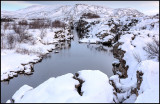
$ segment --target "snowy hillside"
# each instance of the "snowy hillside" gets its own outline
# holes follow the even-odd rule
[[[84,13],[88,13],[88,12],[100,15],[102,17],[115,16],[120,17],[126,15],[130,15],[143,16],[143,13],[140,12],[134,9],[127,8],[115,9],[111,9],[113,8],[99,6],[93,5],[79,4],[75,4],[77,5],[69,6],[71,5],[63,6],[59,6],[61,5],[55,6],[47,6],[35,5],[28,7],[24,9],[19,10],[11,12],[7,11],[2,11],[1,16],[2,17],[19,18],[31,19],[42,18],[64,18],[62,19],[66,18],[70,19],[70,18],[78,20],[77,19]]]
[[[143,16],[144,14],[135,9],[129,8],[117,8],[119,9],[115,9],[113,10],[114,14],[113,12],[114,16],[121,16],[121,17],[125,16],[129,16],[133,15],[138,16]]]

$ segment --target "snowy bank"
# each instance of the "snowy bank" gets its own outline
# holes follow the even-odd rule
[[[139,95],[136,100],[135,103],[158,103],[159,101],[159,62],[157,62],[150,60],[145,60],[147,61],[143,61],[140,65],[138,70],[142,72],[143,73],[144,73],[142,77],[143,77],[143,80],[141,84],[140,89],[138,93],[139,93]]]
[[[12,101],[14,101],[14,103],[51,103],[49,102],[56,103],[81,103],[86,103],[84,102],[93,103],[113,103],[113,87],[109,84],[109,80],[106,74],[103,73],[98,70],[83,70],[74,75],[70,73],[54,78],[54,77],[49,79],[38,86],[39,87],[33,88],[31,87],[26,85],[22,86],[12,97]],[[83,80],[82,87],[81,85],[81,90],[83,93],[82,95],[78,94],[78,89],[75,87],[81,83],[76,79],[74,77],[78,78],[82,80]],[[6,101],[9,102],[11,102],[11,100]]]
[[[24,42],[19,43],[15,43],[15,47],[11,49],[8,48],[7,37],[7,35],[11,35],[9,34],[11,33],[15,35],[15,38],[18,34],[10,30],[6,30],[5,34],[7,34],[2,41],[3,41],[3,43],[5,48],[2,48],[1,46],[1,81],[5,81],[17,76],[18,74],[19,73],[23,73],[28,75],[33,73],[33,65],[36,63],[40,62],[43,58],[43,56],[44,56],[56,48],[56,44],[58,48],[59,46],[61,41],[70,40],[68,39],[73,38],[73,35],[70,34],[69,30],[65,30],[61,28],[54,28],[52,29],[44,29],[45,33],[43,37],[41,37],[42,32],[41,31],[43,30],[37,29],[30,29],[26,30],[31,37],[31,40]],[[62,36],[63,34],[63,38]]]
[[[113,63],[114,66],[113,71],[115,71],[115,75],[110,78],[111,81],[114,88],[116,92],[117,98],[115,98],[115,101],[119,102],[128,103],[140,102],[142,103],[147,102],[158,103],[159,101],[159,61],[158,56],[154,56],[152,53],[153,57],[151,58],[149,57],[149,53],[144,49],[146,48],[148,43],[153,44],[153,40],[156,39],[158,43],[159,39],[159,30],[158,32],[159,24],[159,20],[157,19],[143,18],[144,19],[139,18],[139,21],[135,26],[131,27],[129,31],[125,32],[124,33],[120,38],[117,43],[114,44],[113,51],[114,55],[118,60],[119,58],[119,62]],[[157,52],[159,48],[157,44]]]

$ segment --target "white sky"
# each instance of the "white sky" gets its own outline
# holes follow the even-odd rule
[[[143,14],[152,15],[158,13],[159,13],[159,1],[1,1],[1,10],[7,10],[12,11],[20,9],[25,8],[32,5],[66,5],[83,4],[100,5],[112,8],[133,8],[139,10],[139,11],[145,13]]]

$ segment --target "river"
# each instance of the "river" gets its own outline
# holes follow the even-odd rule
[[[113,57],[112,51],[112,47],[109,47],[101,45],[95,44],[79,43],[78,40],[77,32],[74,29],[73,33],[74,35],[74,40],[72,40],[68,42],[62,43],[61,48],[55,49],[60,53],[55,53],[55,50],[47,55],[47,57],[42,60],[43,61],[34,65],[34,71],[32,75],[27,75],[21,74],[16,77],[12,79],[8,82],[1,82],[1,103],[5,103],[8,99],[11,99],[13,95],[19,88],[25,84],[26,84],[35,88],[36,87],[51,77],[55,77],[68,73],[73,73],[73,74],[81,70],[99,70],[103,72],[108,75],[108,77],[112,76],[113,75],[112,70],[112,63],[115,59]]]

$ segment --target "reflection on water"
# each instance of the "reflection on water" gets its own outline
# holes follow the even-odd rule
[[[89,44],[88,43],[87,48],[93,51],[96,51],[105,53],[109,55],[112,55],[113,51],[113,48],[112,47],[108,47],[101,44]]]
[[[56,50],[69,49],[71,48],[71,40],[67,40],[67,41],[57,43],[55,46],[56,46]]]
[[[45,59],[50,59],[52,57],[51,54],[47,54],[42,57]]]
[[[9,85],[9,81],[6,81],[2,83],[5,85]]]
[[[51,77],[55,77],[66,74],[67,73],[73,73],[73,74],[81,70],[99,70],[103,72],[108,75],[108,77],[112,76],[113,75],[112,68],[112,62],[116,59],[114,59],[111,51],[113,47],[107,48],[109,47],[100,45],[92,44],[79,44],[78,39],[78,37],[76,31],[73,31],[74,36],[74,40],[70,40],[63,42],[57,43],[56,45],[56,49],[52,52],[46,55],[42,61],[43,62],[38,63],[34,65],[34,70],[33,74],[28,76],[23,74],[17,75],[19,76],[12,79],[8,82],[1,82],[1,102],[5,103],[8,99],[12,98],[12,96],[19,88],[25,84],[26,84],[35,88],[36,87]],[[56,53],[54,52],[59,51]]]
[[[67,40],[67,41],[57,43],[56,45],[55,43],[55,47],[57,47],[52,51],[56,52],[57,50],[57,53],[62,50],[69,50],[71,47],[71,40]],[[52,57],[52,53],[50,53],[45,55],[44,54],[43,59],[51,59]]]

